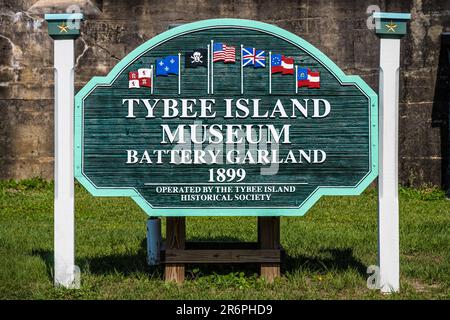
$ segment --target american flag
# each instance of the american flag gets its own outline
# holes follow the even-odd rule
[[[220,43],[214,43],[213,48],[213,62],[224,61],[225,63],[232,62],[234,63],[236,59],[235,52],[235,47],[224,45],[226,44]]]

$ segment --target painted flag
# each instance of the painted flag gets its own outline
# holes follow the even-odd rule
[[[272,54],[271,59],[271,70],[272,74],[274,73],[278,73],[283,71],[282,64],[282,55],[280,54]]]
[[[149,78],[141,78],[140,80],[139,78],[139,83],[140,87],[149,87],[150,89],[151,85],[151,79]]]
[[[294,58],[291,58],[283,56],[282,59],[282,65],[283,69],[282,74],[294,74]]]
[[[152,87],[151,81],[152,75],[152,70],[149,68],[141,68],[137,70],[139,71],[133,71],[129,72],[129,88],[151,87]]]
[[[225,44],[221,43],[214,43],[213,48],[213,62],[223,61],[225,63],[234,63],[236,58],[235,55],[235,47],[229,46]]]
[[[149,68],[141,68],[139,69],[138,70],[138,75],[139,83],[140,87],[150,87],[152,86],[151,81],[151,76],[152,70]]]
[[[140,88],[138,73],[137,71],[133,71],[129,72],[129,88]]]
[[[297,87],[320,88],[320,72],[312,72],[311,70],[304,68],[299,68],[297,72]]]
[[[192,51],[190,51],[185,53],[185,67],[188,68],[197,68],[195,67],[202,66],[207,67],[207,59],[208,53],[207,49],[196,49]]]
[[[265,51],[261,50],[258,50],[254,48],[242,48],[242,51],[243,67],[249,66],[253,66],[255,68],[264,68],[265,66]]]
[[[272,74],[275,73],[290,74],[294,74],[294,58],[286,57],[284,55],[278,54],[272,54],[271,61],[271,70]]]
[[[320,88],[320,72],[313,72],[309,70],[308,71],[308,76],[309,84],[308,88]]]
[[[156,76],[166,76],[172,74],[178,75],[179,73],[179,57],[174,55],[172,56],[168,56],[164,58],[156,59]]]
[[[308,87],[309,83],[308,78],[308,69],[306,68],[299,68],[297,71],[297,86],[298,88],[303,87]]]

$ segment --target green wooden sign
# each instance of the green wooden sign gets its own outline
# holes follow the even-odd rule
[[[358,195],[377,177],[378,137],[377,95],[360,77],[346,75],[325,55],[306,41],[287,31],[266,23],[236,19],[214,19],[178,26],[151,39],[137,48],[120,61],[106,77],[94,77],[75,97],[75,176],[95,196],[130,196],[148,214],[153,216],[232,215],[303,215],[323,195]]]

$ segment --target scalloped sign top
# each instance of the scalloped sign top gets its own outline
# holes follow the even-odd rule
[[[150,39],[123,58],[106,77],[94,77],[77,94],[75,100],[75,177],[94,196],[130,196],[149,216],[239,216],[244,215],[267,216],[303,215],[323,195],[358,195],[377,177],[378,140],[377,94],[359,77],[346,75],[325,55],[303,39],[283,29],[261,22],[236,19],[213,19],[186,24],[171,29]]]

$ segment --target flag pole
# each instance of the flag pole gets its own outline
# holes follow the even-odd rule
[[[298,80],[298,67],[296,64],[295,69],[295,93],[298,94],[298,83],[296,82],[298,82],[297,78]]]
[[[153,96],[154,88],[154,80],[153,73],[154,71],[153,66],[152,64],[150,70],[151,68],[151,93]]]
[[[207,93],[209,96],[210,92],[210,46],[208,43],[207,48],[208,52],[207,53]]]
[[[214,94],[214,61],[213,48],[214,40],[211,40],[211,86],[210,93],[213,94]]]
[[[269,94],[273,93],[272,92],[272,81],[271,76],[272,72],[271,67],[271,51],[269,51]]]
[[[178,53],[178,95],[182,94],[181,93],[181,53]]]
[[[243,50],[243,46],[241,43],[241,49],[240,53],[241,63],[240,68],[241,66],[241,95],[242,95],[244,90],[243,77],[243,56],[242,52]]]

